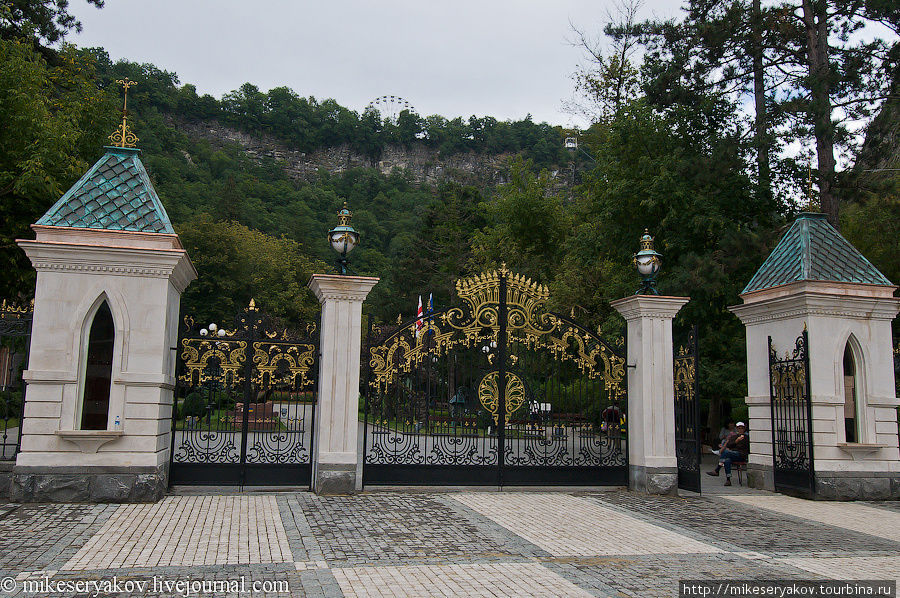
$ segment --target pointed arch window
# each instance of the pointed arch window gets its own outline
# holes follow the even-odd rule
[[[843,362],[844,402],[845,442],[850,443],[856,443],[860,442],[859,428],[858,423],[858,407],[857,403],[858,389],[857,366],[849,340],[845,347]]]
[[[89,333],[85,368],[80,426],[82,430],[106,430],[108,425],[109,403],[112,374],[113,346],[115,333],[113,319],[108,303],[104,300],[95,314]]]

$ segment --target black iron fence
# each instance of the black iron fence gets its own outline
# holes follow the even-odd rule
[[[3,301],[0,305],[0,460],[13,460],[18,452],[21,433],[21,424],[24,412],[25,385],[22,378],[23,371],[27,367],[30,342],[33,306],[29,305],[24,307],[15,306]]]
[[[674,345],[675,438],[679,488],[696,492],[701,491],[701,429],[698,387],[698,328],[695,324],[686,336],[683,341]]]
[[[309,485],[319,362],[318,331],[313,323],[300,331],[290,330],[265,315],[252,303],[238,317],[233,330],[212,326],[200,327],[188,315],[178,345],[178,374],[172,425],[172,482],[182,484]]]
[[[815,476],[813,446],[813,428],[809,370],[808,334],[806,328],[795,341],[794,346],[780,358],[770,336],[768,340],[774,477],[776,491],[812,495],[815,489]]]

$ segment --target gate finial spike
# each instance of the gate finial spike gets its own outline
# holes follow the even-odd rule
[[[251,309],[255,309],[255,300],[252,298],[251,297],[249,304],[249,308]]]

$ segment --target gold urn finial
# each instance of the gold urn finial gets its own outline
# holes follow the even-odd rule
[[[109,137],[114,146],[124,148],[134,148],[136,143],[139,139],[130,129],[127,123],[127,97],[128,89],[132,86],[137,85],[137,82],[131,80],[127,77],[115,81],[124,88],[124,100],[122,114],[122,124]]]
[[[645,228],[644,233],[640,240],[641,248],[643,250],[653,250],[654,239],[651,235],[648,228]]]

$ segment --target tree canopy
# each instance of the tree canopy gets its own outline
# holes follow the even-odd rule
[[[201,276],[183,295],[182,312],[223,326],[251,300],[292,326],[315,320],[318,306],[305,288],[310,273],[328,270],[335,257],[324,237],[346,201],[363,241],[350,260],[354,273],[382,277],[364,306],[369,318],[383,322],[413,315],[419,295],[432,293],[438,310],[454,301],[456,279],[503,263],[551,287],[551,307],[609,336],[620,334],[623,323],[608,303],[633,292],[640,282],[630,260],[646,227],[663,255],[661,292],[692,297],[675,322],[681,328],[700,323],[700,391],[714,427],[721,411],[743,408],[745,366],[742,326],[727,310],[805,201],[807,173],[804,158],[787,150],[798,139],[816,140],[820,198],[831,192],[843,204],[839,214],[845,235],[895,282],[900,278],[900,249],[895,232],[900,223],[900,177],[894,170],[899,111],[890,99],[869,127],[862,151],[845,144],[854,167],[827,172],[828,134],[835,149],[852,140],[840,121],[844,116],[864,119],[898,88],[897,42],[889,36],[862,44],[854,34],[865,21],[896,28],[898,12],[891,2],[798,1],[764,5],[754,0],[690,0],[682,19],[639,24],[633,11],[604,30],[614,43],[608,48],[581,38],[591,61],[576,77],[595,110],[593,124],[580,135],[577,155],[563,150],[564,129],[530,120],[502,121],[489,117],[423,116],[407,110],[390,120],[369,109],[358,114],[332,99],[309,98],[284,86],[263,91],[249,82],[220,98],[198,94],[196,87],[153,65],[111,60],[105,50],[63,46],[49,53],[43,46],[73,27],[64,0],[19,2],[19,12],[0,15],[0,208],[0,259],[5,270],[0,296],[17,300],[33,292],[33,270],[14,242],[100,155],[119,114],[117,80],[125,76],[139,83],[129,92],[129,112],[150,177]],[[369,158],[369,167],[342,167],[298,179],[282,161],[250,154],[236,143],[190,135],[180,122],[211,123],[270,138],[302,152],[346,146]],[[458,181],[446,177],[419,183],[403,168],[386,173],[374,167],[387,146],[424,149],[436,158],[465,153],[474,160],[502,157],[501,181]],[[825,62],[810,63],[809,15],[828,41]],[[39,17],[49,18],[46,31],[18,26]]]

